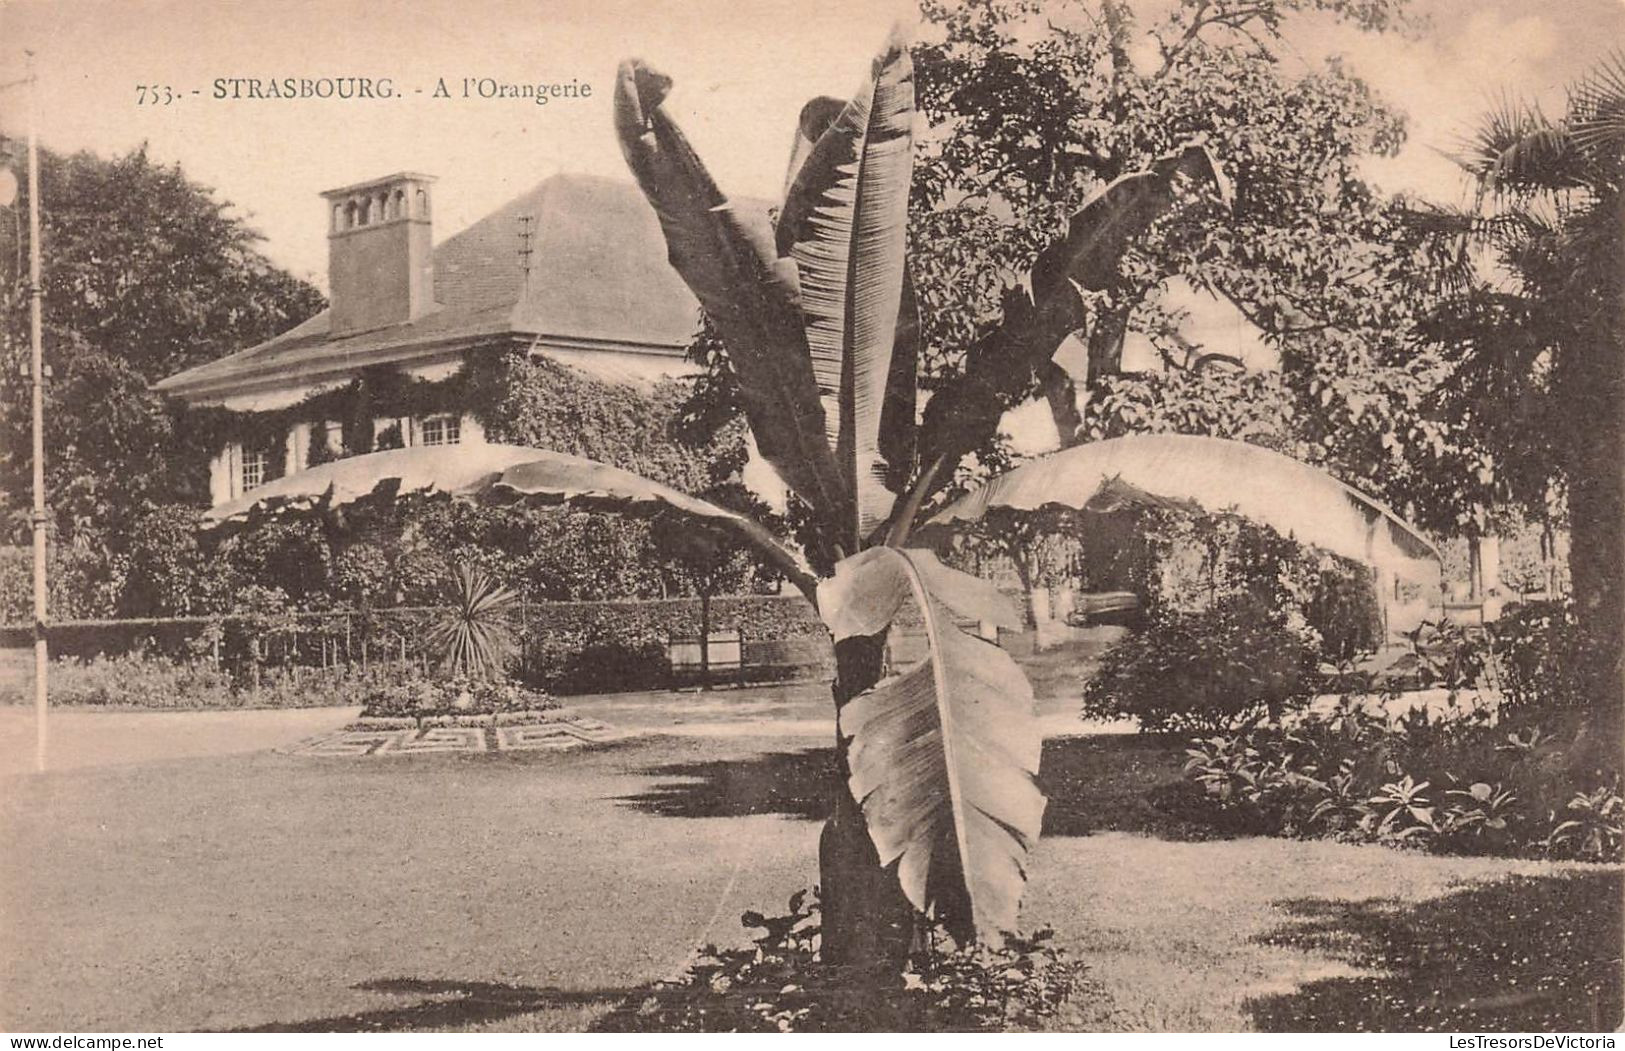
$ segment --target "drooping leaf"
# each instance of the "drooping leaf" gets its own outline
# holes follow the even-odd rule
[[[882,435],[904,294],[906,222],[911,170],[914,105],[912,65],[902,40],[895,36],[874,63],[869,79],[812,146],[789,188],[778,228],[778,250],[796,262],[809,353],[823,403],[828,439],[847,487],[854,496],[849,541],[867,535],[889,512],[895,499],[887,487],[888,465],[882,453]],[[895,408],[891,415],[894,425],[901,415]],[[912,362],[906,380],[913,386]]]
[[[839,710],[839,731],[848,738],[849,788],[860,805],[882,865],[896,864],[902,891],[917,908],[940,917],[955,933],[993,941],[1014,929],[1025,882],[1025,857],[1039,836],[1044,800],[1035,782],[1041,745],[1031,689],[1020,669],[1003,649],[954,628],[946,602],[932,593],[921,552],[876,547],[844,579],[845,602],[835,603],[840,629],[865,633],[876,615],[901,608],[896,586],[901,579],[922,613],[930,653],[925,661],[853,698]],[[953,595],[963,601],[971,588]]]
[[[628,165],[660,220],[671,263],[700,302],[726,346],[746,415],[761,455],[821,517],[840,516],[849,499],[826,438],[826,424],[803,333],[795,267],[776,253],[766,218],[735,207],[719,189],[663,105],[672,81],[636,61],[622,63],[618,73],[614,111],[616,130]]]
[[[1080,290],[1108,290],[1116,280],[1118,266],[1130,243],[1176,203],[1181,179],[1211,183],[1222,201],[1230,201],[1230,185],[1209,151],[1202,144],[1191,144],[1157,159],[1149,168],[1121,176],[1093,195],[1073,216],[1066,234],[1039,254],[1032,267],[1026,287],[1011,287],[1004,296],[1002,322],[970,346],[959,381],[938,392],[927,406],[920,448],[922,464],[943,458],[950,464],[992,438],[1004,412],[1030,393],[1037,372],[1069,335],[1091,322]],[[1120,334],[1113,331],[1103,343],[1120,347]],[[950,471],[938,473],[939,485],[951,478]]]
[[[1220,438],[1185,435],[1131,435],[1075,447],[1023,464],[946,507],[930,520],[932,525],[980,518],[988,509],[1002,506],[1030,511],[1049,505],[1103,512],[1138,506],[1185,507],[1213,513],[1233,511],[1298,540],[1345,557],[1390,569],[1413,579],[1437,580],[1440,556],[1430,540],[1387,507],[1353,489],[1326,472],[1260,446]]]
[[[253,517],[333,509],[380,492],[393,495],[424,491],[443,492],[462,499],[509,503],[566,504],[577,508],[635,514],[678,513],[726,528],[762,552],[801,589],[811,595],[815,583],[804,560],[751,518],[619,468],[547,449],[490,443],[396,449],[343,459],[288,475],[207,512],[205,519],[217,525]]]
[[[316,506],[339,507],[370,495],[382,487],[402,493],[427,490],[457,494],[478,491],[494,482],[507,468],[538,457],[558,455],[541,448],[494,443],[474,445],[423,446],[391,450],[344,458],[284,476],[210,509],[204,516],[207,522],[222,523],[256,513],[271,513],[286,507],[296,510]]]

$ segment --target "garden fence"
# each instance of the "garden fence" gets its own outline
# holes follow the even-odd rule
[[[428,642],[429,628],[448,608],[429,606],[240,615],[59,621],[49,625],[50,648],[54,657],[83,659],[140,654],[211,663],[242,683],[255,683],[266,668],[367,668],[375,663],[405,664],[427,669],[437,659]],[[518,650],[515,668],[521,679],[569,692],[668,686],[695,679],[702,606],[698,598],[521,604],[511,618]],[[733,677],[784,678],[821,674],[828,670],[827,636],[813,612],[799,596],[753,595],[712,598],[709,616],[711,638],[720,646],[716,671]],[[31,625],[0,625],[0,647],[21,648],[31,645]]]

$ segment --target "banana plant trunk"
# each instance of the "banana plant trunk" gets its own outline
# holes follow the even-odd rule
[[[915,943],[915,911],[904,895],[894,872],[881,866],[861,808],[850,792],[847,745],[837,730],[836,748],[838,773],[832,815],[825,824],[820,841],[820,879],[822,911],[822,953],[825,962],[875,972],[877,992],[886,976],[897,976]],[[837,713],[853,698],[879,682],[884,664],[885,634],[850,638],[835,645],[836,677],[832,688]]]

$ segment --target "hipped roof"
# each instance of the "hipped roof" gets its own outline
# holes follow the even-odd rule
[[[169,394],[198,399],[225,397],[244,389],[338,378],[368,367],[502,340],[536,340],[568,347],[676,355],[694,338],[698,323],[698,304],[667,261],[666,246],[655,215],[635,185],[597,176],[562,174],[549,179],[433,248],[435,309],[415,320],[333,338],[326,310],[270,340],[165,378],[155,388]],[[520,216],[533,215],[529,276],[521,264]],[[758,202],[740,201],[741,207],[766,207]]]

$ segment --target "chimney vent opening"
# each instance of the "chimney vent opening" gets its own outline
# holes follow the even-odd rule
[[[333,333],[341,335],[412,321],[434,309],[432,249],[428,185],[433,177],[412,173],[402,173],[326,192],[332,216],[329,240],[330,319]]]

